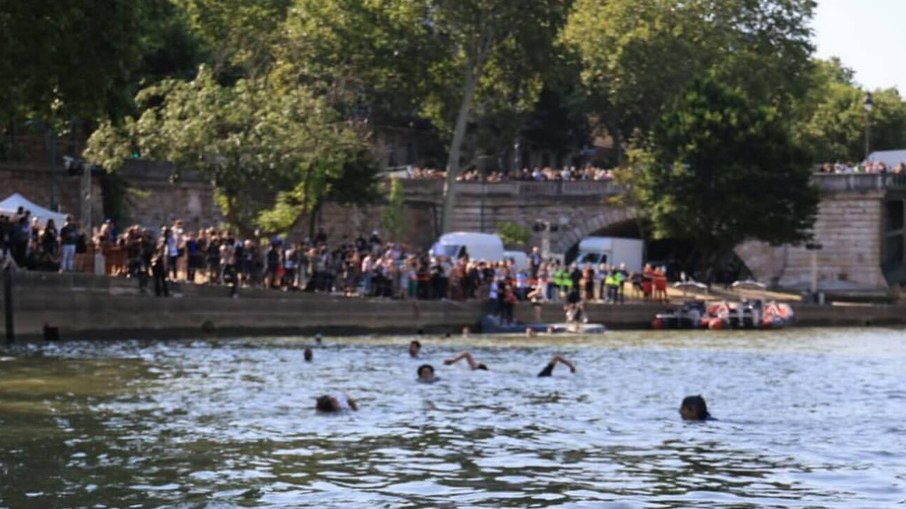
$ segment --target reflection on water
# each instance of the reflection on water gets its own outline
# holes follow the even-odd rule
[[[335,339],[315,348],[314,363],[303,362],[304,338],[230,340],[13,345],[0,351],[0,507],[400,507],[885,507],[906,501],[906,472],[901,451],[906,450],[906,334],[900,331],[795,329],[771,334],[610,332],[602,336],[544,341],[518,338],[453,340],[423,338],[422,360],[406,356],[407,337]],[[316,395],[343,390],[359,400],[360,412],[335,416],[316,416],[312,409]],[[718,421],[681,423],[676,410],[683,395],[703,393]],[[444,367],[441,360],[467,348],[492,371],[469,372],[464,365]],[[552,378],[536,378],[537,373],[557,351],[565,354],[579,365],[575,376],[560,365]],[[442,380],[432,386],[414,383],[417,365],[432,362]]]

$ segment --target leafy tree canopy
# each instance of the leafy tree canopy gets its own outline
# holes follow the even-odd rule
[[[814,87],[803,99],[798,107],[802,110],[801,119],[796,126],[796,132],[804,146],[808,149],[813,162],[856,162],[865,159],[865,130],[870,122],[870,150],[891,150],[906,147],[906,105],[896,89],[881,89],[872,91],[873,108],[869,114],[865,109],[866,91],[859,88],[853,81],[853,72],[835,59],[827,61],[816,61],[813,78]]]
[[[144,111],[137,119],[129,118],[122,128],[106,123],[90,137],[86,156],[110,168],[117,168],[131,151],[137,148],[143,157],[172,162],[181,170],[194,170],[212,178],[219,203],[228,221],[247,232],[259,227],[272,231],[285,231],[291,228],[325,196],[335,193],[341,195],[351,187],[358,193],[367,193],[374,173],[360,168],[372,168],[363,138],[355,126],[343,120],[321,99],[315,97],[304,88],[286,85],[275,79],[243,79],[229,87],[218,84],[211,70],[203,66],[193,81],[168,80],[142,91],[136,99]]]
[[[26,120],[66,123],[77,118],[91,126],[96,119],[107,117],[117,118],[132,111],[132,97],[143,80],[155,81],[161,77],[194,69],[198,62],[197,46],[180,11],[168,0],[79,0],[67,1],[37,0],[25,2],[6,1],[0,9],[0,119],[4,129],[10,129]]]
[[[691,240],[711,258],[728,253],[737,244],[748,239],[756,239],[776,244],[790,242],[794,243],[807,239],[817,211],[817,191],[809,185],[810,169],[804,153],[793,141],[788,126],[776,106],[753,100],[738,87],[729,87],[713,76],[693,82],[671,111],[662,116],[653,133],[652,158],[639,168],[636,188],[639,199],[649,210],[656,238],[672,237]]]
[[[803,79],[810,64],[811,45],[808,24],[815,6],[814,0],[694,0],[683,2],[672,0],[576,0],[561,39],[577,52],[582,62],[582,79],[595,105],[595,112],[611,134],[624,137],[645,136],[696,77],[711,74],[755,97],[766,98],[773,104],[788,105],[808,90],[810,83]]]

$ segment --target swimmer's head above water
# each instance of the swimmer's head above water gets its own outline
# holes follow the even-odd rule
[[[435,371],[432,365],[428,364],[423,364],[417,369],[418,381],[421,382],[433,382],[437,380],[435,376]]]
[[[698,421],[710,419],[712,417],[708,411],[706,403],[702,396],[698,395],[693,396],[688,396],[683,399],[679,411],[683,420]]]
[[[335,395],[323,395],[317,398],[316,399],[315,410],[320,413],[334,413],[343,410],[350,410],[354,411],[358,410],[356,401],[352,398],[345,394],[339,394]]]

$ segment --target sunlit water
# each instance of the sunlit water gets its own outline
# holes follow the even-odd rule
[[[555,339],[446,339],[423,337],[422,359],[411,360],[405,352],[410,337],[326,339],[311,364],[303,361],[304,338],[14,345],[0,349],[0,501],[2,507],[724,507],[889,507],[906,504],[906,332],[881,329],[797,329],[772,333],[694,332],[682,333],[612,332],[596,337]],[[343,390],[360,402],[360,412],[330,416],[313,413],[314,396]],[[683,396],[701,393],[718,421],[683,423],[676,412]],[[467,348],[492,370],[469,372],[465,365],[444,366],[441,360]],[[577,362],[577,374],[560,365],[550,379],[534,376],[558,352]],[[415,383],[416,367],[424,361],[434,364],[442,380],[432,386]]]

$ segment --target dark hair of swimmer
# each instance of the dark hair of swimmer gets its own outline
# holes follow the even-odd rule
[[[488,370],[488,367],[483,363],[478,363],[475,369],[480,370]]]
[[[699,395],[694,396],[686,396],[683,400],[679,411],[683,420],[705,420],[711,417],[707,409],[706,401]]]
[[[428,379],[433,378],[435,370],[432,365],[428,364],[424,364],[419,366],[417,370],[417,376],[421,379]]]
[[[335,399],[328,395],[324,395],[317,398],[315,407],[317,411],[326,412],[333,412],[338,410]]]
[[[313,357],[313,353],[311,349],[309,348],[305,348],[304,351],[304,360],[307,362],[311,362]]]

